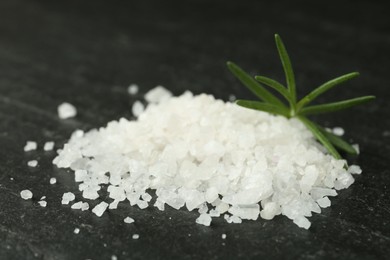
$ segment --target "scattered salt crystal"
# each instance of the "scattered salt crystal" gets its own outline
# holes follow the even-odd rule
[[[69,204],[69,202],[75,200],[75,196],[72,192],[68,192],[63,194],[61,203],[64,204]]]
[[[80,230],[79,228],[75,228],[73,232],[76,234],[79,234]]]
[[[93,208],[92,211],[94,213],[99,217],[101,217],[106,210],[108,206],[108,203],[104,202],[102,202],[100,203]]]
[[[236,96],[232,94],[230,95],[229,96],[229,100],[230,102],[234,102],[236,100]]]
[[[141,102],[137,100],[137,101],[134,102],[132,108],[132,113],[135,117],[139,117],[144,111],[145,107],[144,106]]]
[[[49,141],[45,143],[44,146],[44,151],[49,151],[53,150],[55,143],[53,141]]]
[[[139,239],[139,234],[133,234],[132,237],[132,239],[136,239],[134,240]]]
[[[227,235],[226,234],[222,234],[221,238],[222,236],[222,239],[226,239]]]
[[[140,209],[144,209],[148,207],[148,203],[146,201],[138,200],[138,202],[136,203]]]
[[[161,211],[164,211],[164,204],[161,200],[157,199],[154,205],[156,207]]]
[[[30,160],[32,161],[28,161],[27,164],[29,167],[36,167],[38,165],[38,161],[36,160]]]
[[[318,205],[322,208],[325,208],[330,207],[331,203],[331,202],[328,197],[324,197],[317,200]]]
[[[348,172],[352,174],[361,174],[362,172],[362,168],[361,170],[360,166],[356,165],[350,165],[348,169]]]
[[[49,183],[51,184],[55,184],[57,181],[55,177],[51,177],[53,178],[50,178]]]
[[[355,149],[356,153],[356,154],[360,154],[360,148],[358,144],[354,144],[351,146]]]
[[[47,202],[43,200],[39,201],[38,202],[41,207],[46,207],[47,206]]]
[[[138,93],[139,89],[138,85],[136,84],[131,84],[128,88],[128,92],[130,95],[134,95]]]
[[[117,256],[116,255],[112,255],[111,258],[111,260],[118,260]]]
[[[309,229],[309,228],[311,224],[307,218],[303,216],[299,216],[301,217],[298,217],[294,219],[293,220],[294,223],[300,227],[305,229]]]
[[[12,177],[10,177],[10,180],[13,181],[15,179]]]
[[[264,209],[260,211],[260,216],[264,219],[265,219],[269,220],[274,218],[274,216],[281,213],[280,208],[280,207],[277,203],[273,202],[267,202],[269,203],[264,203],[263,208]]]
[[[37,143],[33,141],[27,141],[26,146],[25,144],[24,151],[26,152],[30,151],[38,149],[37,148]]]
[[[31,191],[29,190],[22,190],[20,193],[21,197],[26,200],[31,199],[33,195]]]
[[[75,203],[71,206],[71,209],[81,209],[83,204],[83,203],[84,202],[80,201]]]
[[[210,226],[212,219],[209,214],[204,213],[202,214],[196,219],[196,223],[201,224],[206,226]]]
[[[43,196],[39,199],[41,200],[45,200],[46,198],[46,196]]]
[[[338,136],[343,136],[345,132],[343,128],[339,127],[334,127],[332,131],[333,133],[334,134]]]
[[[125,223],[130,224],[136,221],[134,219],[130,217],[126,217],[124,220]]]
[[[83,202],[82,207],[81,205],[81,210],[84,211],[89,209],[89,204],[87,202]]]
[[[65,102],[58,106],[57,112],[58,110],[58,115],[60,119],[65,119],[73,117],[75,117],[77,113],[77,111],[76,109],[72,104]]]
[[[145,100],[149,103],[153,103],[157,104],[164,101],[168,100],[172,95],[173,94],[162,86],[156,86],[156,87],[148,91],[145,95]]]
[[[120,201],[119,200],[115,200],[109,204],[109,209],[116,209],[117,208]]]

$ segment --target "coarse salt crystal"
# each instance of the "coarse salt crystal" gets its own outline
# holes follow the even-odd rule
[[[360,148],[358,144],[353,144],[352,146],[355,150],[357,155],[358,154],[359,156],[360,152]]]
[[[132,237],[132,239],[137,240],[135,239],[139,239],[139,234],[133,234]]]
[[[44,146],[44,151],[52,151],[54,147],[55,143],[53,141],[49,141],[45,143]]]
[[[33,195],[33,193],[29,190],[23,190],[20,192],[21,198],[22,198],[26,200],[31,199]]]
[[[309,220],[305,217],[301,216],[302,217],[298,217],[293,220],[293,222],[299,226],[300,227],[305,229],[309,229],[309,228],[311,224]]]
[[[46,207],[47,206],[47,202],[43,200],[39,201],[38,202],[41,207]]]
[[[37,143],[33,141],[27,141],[26,146],[25,144],[24,151],[26,152],[30,151],[38,149],[37,148]]]
[[[51,184],[55,184],[57,181],[55,177],[51,177],[53,178],[50,178],[49,183]]]
[[[73,232],[76,234],[79,234],[80,230],[79,228],[75,228]]]
[[[38,165],[38,161],[36,160],[30,160],[32,161],[28,161],[27,164],[29,167],[36,167]]]
[[[361,174],[362,172],[362,168],[361,170],[360,166],[356,165],[350,165],[348,169],[348,172],[352,174]]]
[[[106,210],[108,206],[108,203],[104,202],[102,202],[100,203],[93,208],[92,211],[94,213],[99,217],[101,217]]]
[[[64,204],[69,204],[69,202],[75,200],[75,195],[71,192],[67,192],[63,194],[61,203]]]
[[[138,93],[139,89],[138,85],[134,84],[131,84],[128,88],[128,92],[130,95],[134,95]]]
[[[324,197],[317,200],[318,205],[322,208],[325,208],[330,207],[331,203],[328,197]]]
[[[134,102],[132,108],[132,113],[135,117],[139,117],[144,111],[145,107],[144,106],[141,102],[137,100],[137,101]]]
[[[168,100],[172,95],[173,94],[162,86],[156,86],[156,87],[148,91],[145,95],[145,100],[149,103],[155,103],[155,104]]]
[[[65,102],[58,106],[57,112],[58,110],[58,115],[60,119],[64,119],[71,118],[76,116],[77,112],[76,108],[72,104]]]
[[[130,217],[126,217],[124,220],[125,223],[130,224],[136,221],[134,219]]]
[[[226,239],[227,235],[226,234],[222,234],[221,238],[222,236],[222,239]]]
[[[196,220],[196,223],[201,224],[206,226],[210,226],[212,219],[209,214],[205,213],[201,214]]]
[[[333,133],[334,134],[338,136],[343,136],[345,132],[343,128],[339,127],[334,127],[332,131]]]

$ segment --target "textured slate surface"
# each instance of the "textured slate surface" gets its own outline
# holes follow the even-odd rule
[[[301,1],[275,3],[254,1],[96,1],[2,0],[0,4],[0,259],[109,259],[114,254],[120,259],[276,259],[384,259],[390,254],[390,211],[388,162],[390,154],[389,85],[390,23],[386,6],[366,1],[323,2]],[[253,74],[262,74],[282,80],[283,74],[273,41],[275,31],[282,35],[292,58],[301,95],[328,79],[356,69],[363,76],[322,97],[320,101],[370,94],[379,96],[375,103],[320,118],[321,123],[331,126],[343,126],[347,132],[346,137],[361,145],[361,156],[348,159],[362,166],[364,173],[356,178],[355,184],[332,200],[332,207],[310,218],[313,226],[308,230],[300,229],[285,217],[277,217],[271,221],[246,221],[240,225],[231,225],[220,219],[215,219],[211,228],[194,224],[197,213],[171,210],[161,212],[153,208],[142,210],[125,205],[98,218],[89,212],[75,211],[59,203],[62,192],[70,191],[78,193],[71,174],[50,165],[55,153],[38,151],[25,154],[22,149],[27,140],[36,140],[41,145],[48,140],[54,140],[59,148],[76,128],[89,129],[106,125],[108,121],[131,116],[130,105],[151,87],[162,84],[178,95],[188,88],[195,93],[208,92],[226,101],[230,93],[247,99],[252,96],[229,73],[225,66],[225,60],[233,60]],[[79,115],[74,119],[62,121],[57,118],[56,108],[63,100],[77,105]],[[140,96],[129,98],[125,89],[132,82],[141,86]],[[34,198],[31,202],[20,199],[19,191],[26,188],[33,190]],[[40,208],[36,201],[45,194],[48,202],[47,208]],[[136,219],[135,225],[124,225],[123,218],[129,214]],[[25,166],[29,159],[38,159],[40,165],[35,169]],[[49,185],[49,179],[54,176],[58,179],[57,185]],[[141,234],[139,241],[131,238],[133,233]],[[82,229],[78,235],[73,234],[74,227]],[[220,238],[222,233],[228,234],[225,241]]]

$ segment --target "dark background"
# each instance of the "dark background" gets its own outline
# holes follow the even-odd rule
[[[385,259],[390,253],[390,236],[389,161],[390,152],[389,87],[390,21],[387,6],[369,1],[285,1],[272,3],[268,1],[118,1],[87,0],[53,1],[1,0],[0,5],[0,259],[108,259],[115,254],[120,259],[281,259]],[[351,71],[359,71],[361,76],[321,97],[320,102],[370,94],[377,95],[377,100],[370,104],[319,118],[323,125],[345,127],[347,139],[360,144],[361,155],[347,159],[362,166],[364,172],[348,190],[341,191],[339,196],[332,199],[332,207],[310,218],[313,226],[308,230],[300,229],[287,218],[279,216],[272,220],[245,221],[240,225],[228,224],[222,219],[214,219],[211,228],[195,224],[198,213],[172,210],[161,212],[153,207],[143,210],[123,204],[118,210],[106,212],[100,219],[90,212],[82,212],[60,204],[62,193],[69,191],[79,194],[71,173],[52,167],[53,152],[36,151],[24,154],[23,148],[27,140],[35,140],[42,146],[45,141],[54,140],[59,149],[75,128],[88,129],[103,126],[109,121],[131,116],[131,104],[148,90],[161,83],[177,95],[188,89],[196,93],[206,92],[225,100],[232,94],[244,98],[252,98],[251,94],[232,77],[224,65],[227,60],[233,60],[252,74],[262,74],[282,81],[284,76],[273,40],[274,32],[281,35],[289,51],[294,66],[300,96],[329,79]],[[58,105],[66,100],[78,108],[77,118],[59,121],[56,110]],[[140,85],[140,95],[130,98],[125,89],[132,83]],[[20,198],[19,191],[28,188],[35,194],[33,200],[25,201]],[[42,195],[47,195],[48,208],[40,207],[37,202]],[[38,158],[38,168],[27,168],[26,161]],[[128,214],[137,220],[135,224],[127,225],[122,221]],[[49,177],[58,177],[57,185],[49,185]],[[140,233],[140,239],[132,240],[133,233]],[[73,232],[75,227],[82,229],[77,236]],[[223,233],[227,234],[227,240],[220,239]]]

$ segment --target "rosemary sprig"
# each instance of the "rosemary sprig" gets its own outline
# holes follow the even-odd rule
[[[280,83],[272,79],[262,76],[256,76],[253,78],[235,64],[227,61],[227,65],[230,70],[243,84],[257,96],[262,101],[237,100],[236,103],[241,106],[248,108],[267,112],[278,115],[284,116],[288,118],[295,117],[299,119],[313,134],[317,139],[328,151],[333,156],[337,159],[342,159],[336,148],[351,154],[356,154],[356,150],[347,142],[340,137],[333,134],[327,131],[322,127],[307,118],[308,115],[318,114],[332,112],[344,109],[371,101],[376,97],[372,96],[364,96],[356,98],[324,104],[308,106],[310,103],[323,93],[344,82],[357,77],[360,73],[354,72],[340,76],[325,83],[318,87],[298,101],[297,98],[295,78],[290,59],[286,49],[279,35],[275,34],[275,38],[276,44],[283,67],[286,79],[287,87]],[[267,90],[262,84],[273,89],[281,95],[287,102],[288,106],[279,98]]]

